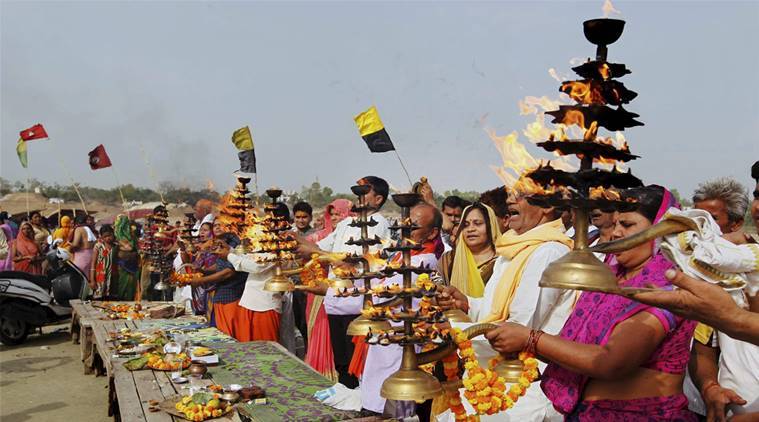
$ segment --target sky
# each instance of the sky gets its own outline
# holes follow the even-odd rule
[[[193,187],[205,186],[209,179],[220,190],[231,188],[239,162],[230,138],[233,130],[249,124],[255,140],[260,185],[297,189],[316,180],[343,193],[361,176],[372,174],[384,177],[398,190],[409,186],[394,153],[371,154],[359,136],[352,117],[374,104],[413,179],[426,175],[435,190],[486,190],[502,183],[490,167],[502,162],[486,128],[502,135],[521,130],[534,118],[519,114],[518,101],[527,96],[558,97],[559,82],[549,75],[550,68],[574,80],[570,60],[593,56],[596,48],[583,37],[582,21],[602,16],[602,1],[398,2],[225,2],[1,1],[0,11],[0,177],[23,181],[28,176],[44,181],[110,187],[119,182],[155,188],[160,180]],[[609,61],[625,63],[633,72],[619,80],[640,95],[625,109],[638,113],[645,125],[624,131],[632,152],[642,157],[629,165],[644,182],[662,184],[689,196],[700,182],[729,175],[750,186],[749,168],[759,157],[759,2],[697,1],[614,1],[627,25],[621,39],[609,47]],[[29,142],[29,173],[20,166],[14,149],[20,130],[42,122],[52,139]],[[113,170],[90,171],[86,153],[102,142],[114,163]],[[530,144],[527,149],[537,158],[551,157]]]

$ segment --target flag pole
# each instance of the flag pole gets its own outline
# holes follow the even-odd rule
[[[122,203],[122,207],[126,210],[126,201],[121,187],[121,183],[119,181],[117,174],[113,165],[109,166],[112,170],[113,175],[116,182]]]
[[[409,182],[410,187],[413,188],[413,183],[410,176],[408,171],[402,160],[400,156],[395,146],[393,150]]]
[[[63,171],[67,176],[70,180],[72,185],[86,215],[87,211],[84,199],[79,190],[78,185],[75,181],[72,175],[69,171],[63,160],[62,155],[58,149],[56,143],[48,136],[47,140],[52,142],[55,153],[59,158],[58,162]]]
[[[147,154],[142,143],[139,144],[140,151],[147,168],[148,168],[149,175],[155,185],[156,190],[158,193],[163,204],[166,204],[166,202],[161,191],[160,186],[155,175],[153,168],[151,165]]]
[[[27,165],[26,170],[26,192],[25,196],[26,200],[26,209],[27,219],[30,219],[30,210],[29,201],[30,179],[30,175],[28,167],[28,163]]]

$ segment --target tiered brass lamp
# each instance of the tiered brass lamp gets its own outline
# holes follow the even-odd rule
[[[349,239],[346,243],[350,245],[360,246],[362,251],[360,256],[355,254],[345,257],[344,262],[354,265],[361,265],[361,274],[355,276],[351,275],[340,276],[334,281],[330,283],[334,288],[346,288],[353,287],[355,280],[363,280],[365,290],[363,304],[364,309],[372,306],[371,283],[372,278],[384,277],[379,273],[372,273],[370,264],[367,259],[370,247],[382,243],[378,237],[370,238],[368,234],[368,228],[378,225],[377,221],[368,215],[371,210],[366,201],[366,195],[372,190],[370,185],[353,185],[350,190],[358,197],[358,205],[354,206],[352,210],[358,216],[350,222],[348,226],[360,228],[361,235],[359,239]],[[362,315],[352,321],[347,328],[347,334],[353,336],[365,336],[371,331],[376,332],[389,329],[391,325],[386,321],[373,320]]]
[[[600,161],[626,162],[639,157],[630,153],[626,144],[618,147],[609,142],[601,142],[595,138],[599,128],[615,131],[641,125],[636,119],[639,115],[627,111],[622,107],[638,95],[614,79],[630,73],[624,64],[607,63],[608,45],[618,40],[622,33],[625,22],[621,20],[604,18],[584,21],[584,32],[586,39],[597,46],[596,58],[572,69],[584,79],[563,82],[560,89],[575,101],[576,105],[562,105],[559,110],[546,112],[554,117],[553,123],[576,124],[584,130],[583,139],[551,139],[537,144],[544,149],[562,155],[576,155],[581,163],[579,171],[570,172],[552,168],[550,164],[539,167],[525,176],[551,193],[530,194],[528,201],[535,205],[574,210],[575,241],[573,251],[549,265],[542,275],[539,286],[544,287],[611,292],[619,292],[616,278],[609,268],[597,259],[588,247],[589,211],[596,208],[606,211],[633,211],[638,204],[621,200],[615,189],[622,189],[641,186],[642,182],[628,171],[608,170],[593,167],[593,163]]]
[[[272,292],[286,292],[294,289],[294,284],[288,276],[299,273],[300,269],[283,269],[283,264],[288,261],[287,254],[291,254],[297,249],[297,245],[289,246],[285,246],[284,242],[291,239],[284,234],[290,232],[291,227],[288,221],[283,217],[274,215],[274,210],[277,210],[278,198],[283,194],[280,189],[272,188],[265,191],[271,201],[264,206],[267,216],[263,223],[264,228],[264,232],[272,233],[276,235],[276,247],[271,249],[256,251],[270,253],[274,255],[273,259],[275,272],[273,276],[264,283],[264,290]]]

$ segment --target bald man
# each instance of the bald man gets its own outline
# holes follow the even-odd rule
[[[196,202],[194,207],[194,211],[196,222],[193,228],[193,235],[197,236],[200,228],[202,224],[207,223],[213,223],[214,219],[214,215],[212,213],[214,205],[213,202],[207,199],[201,199]]]
[[[405,403],[401,406],[399,402],[387,401],[379,395],[383,382],[401,367],[402,350],[400,346],[391,344],[387,346],[377,345],[369,346],[366,358],[361,385],[362,408],[391,417],[408,417],[414,413],[413,403]],[[443,218],[441,212],[431,205],[423,203],[412,208],[410,215],[412,223],[421,227],[412,231],[409,239],[422,245],[424,248],[411,252],[411,266],[425,266],[436,268],[438,258],[435,254],[435,247],[441,232]],[[396,284],[403,285],[402,275],[398,274],[392,277],[372,281],[372,286]],[[401,253],[397,253],[388,259],[389,262],[402,259]],[[412,282],[415,282],[417,275],[412,273]],[[376,298],[377,302],[384,300]]]

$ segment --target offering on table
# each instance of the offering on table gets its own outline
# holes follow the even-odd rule
[[[192,354],[195,356],[200,357],[212,355],[214,353],[212,349],[206,347],[200,346],[196,347],[192,350]]]
[[[202,421],[222,416],[232,410],[232,405],[228,402],[222,401],[219,394],[213,393],[197,393],[191,396],[184,396],[174,405],[174,409],[179,412],[181,416],[190,421]]]
[[[173,371],[181,369],[185,369],[190,366],[191,358],[184,353],[174,354],[164,354],[152,352],[146,354],[147,358],[147,367],[157,370],[166,371]]]
[[[108,319],[117,320],[117,319],[138,320],[143,319],[147,316],[142,307],[141,304],[137,303],[132,305],[126,304],[113,304],[106,302],[100,307],[105,313]]]

